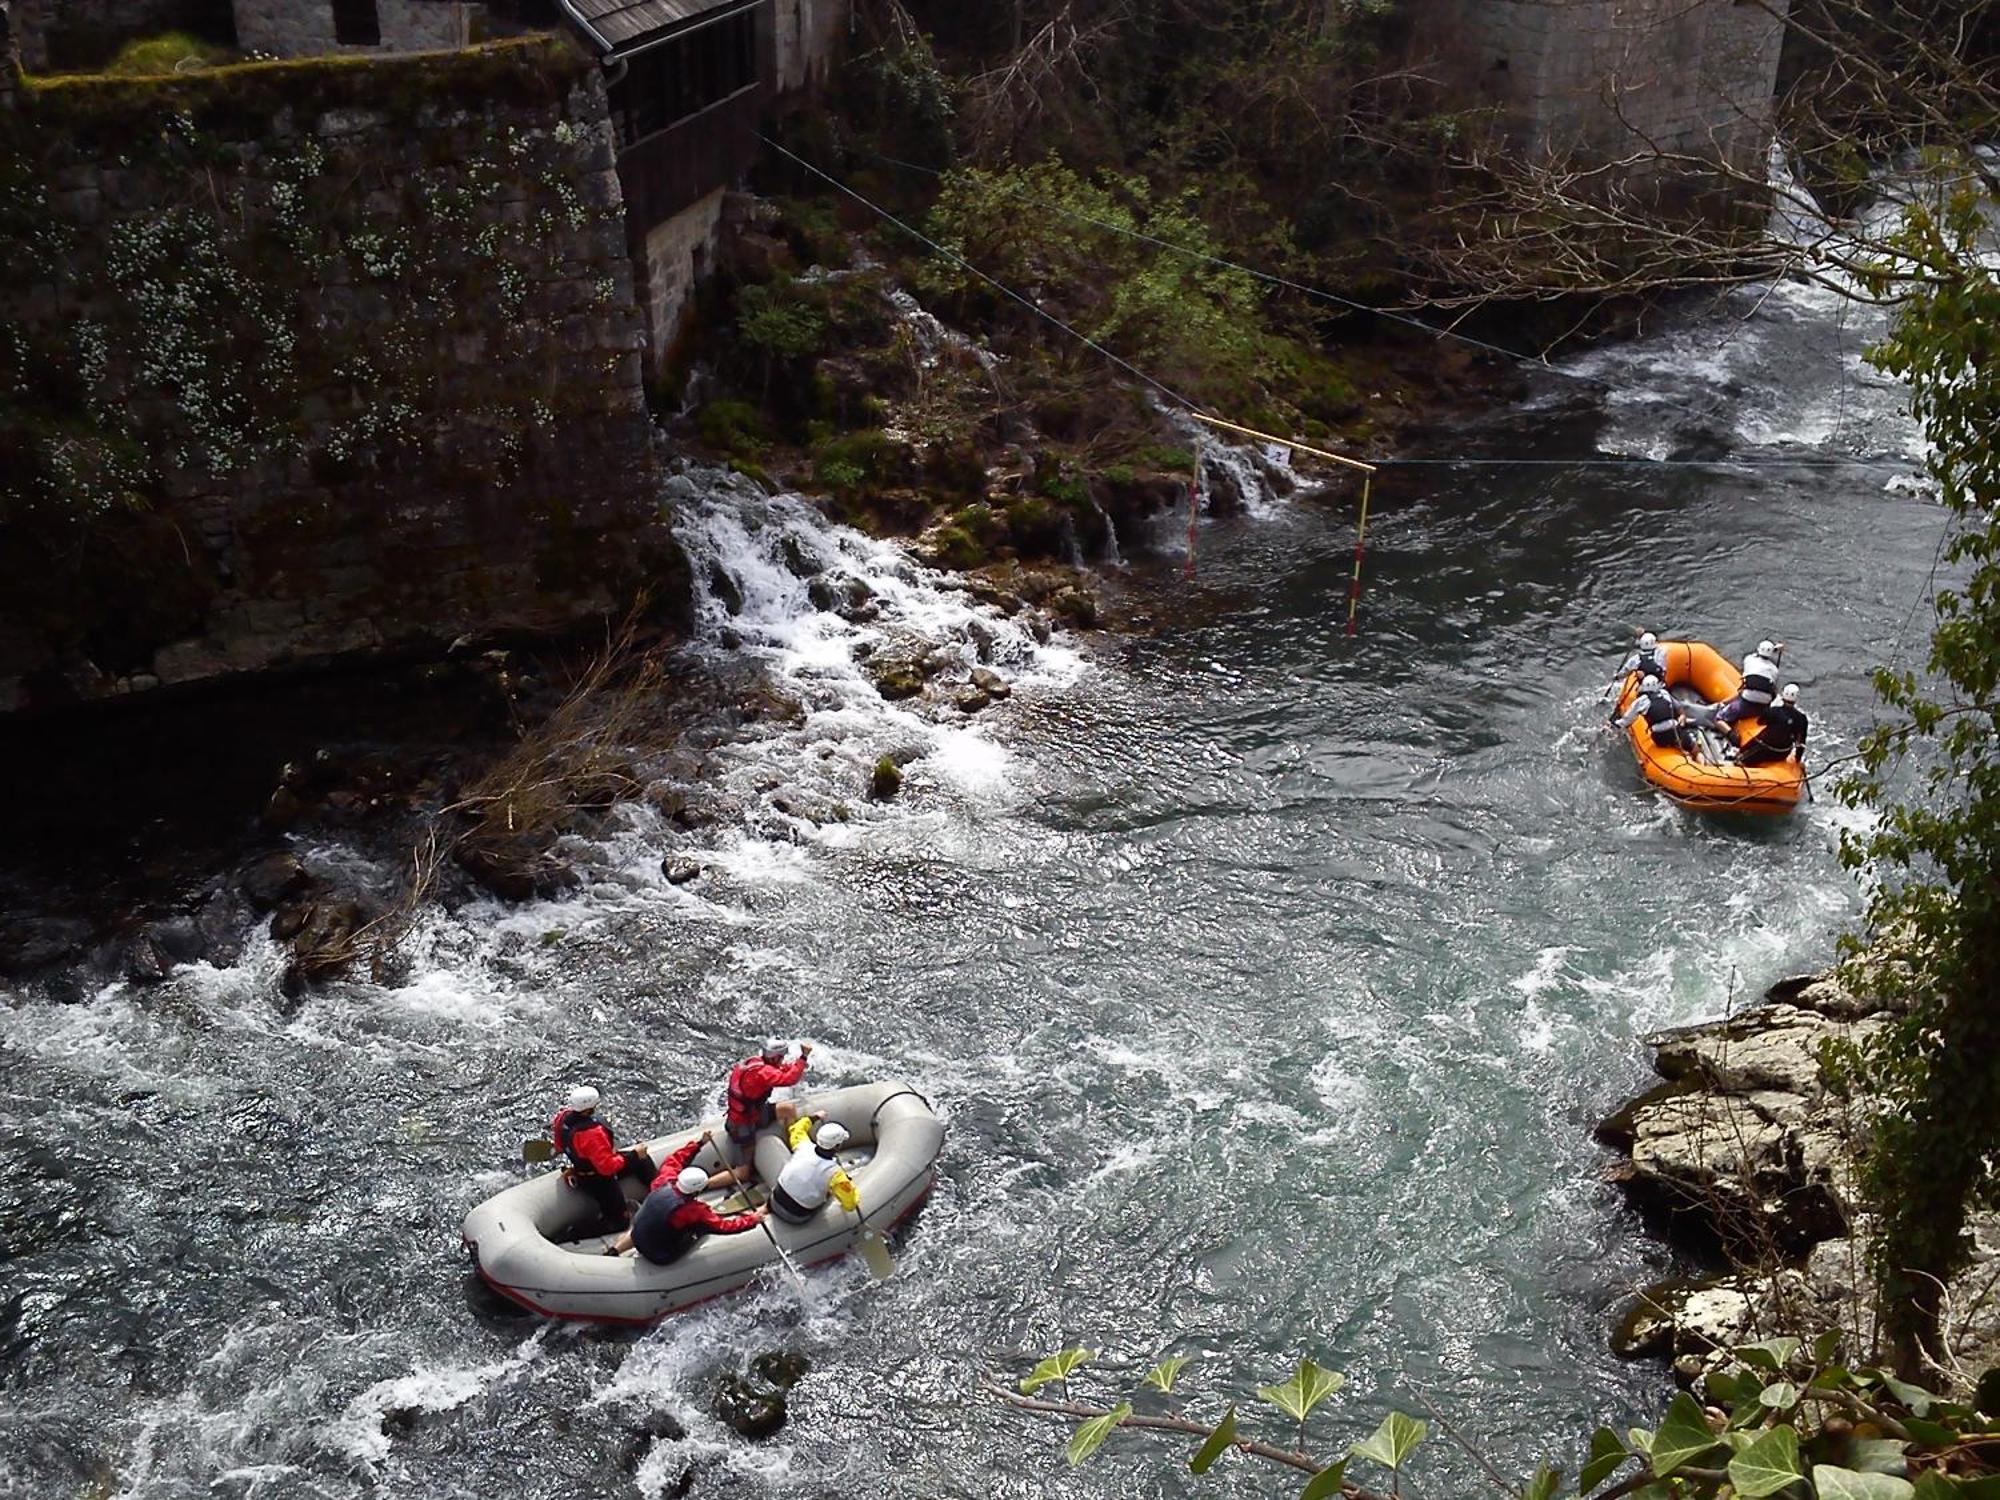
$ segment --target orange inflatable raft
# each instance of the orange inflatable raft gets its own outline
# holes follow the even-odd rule
[[[1642,715],[1626,727],[1644,778],[1680,803],[1700,810],[1779,815],[1793,811],[1802,794],[1806,774],[1798,759],[1748,767],[1723,759],[1718,752],[1722,739],[1733,731],[1737,744],[1748,744],[1762,726],[1755,714],[1746,714],[1729,729],[1708,730],[1699,735],[1700,754],[1656,744]],[[1665,659],[1668,688],[1690,688],[1708,703],[1720,703],[1734,696],[1742,680],[1739,671],[1713,648],[1701,642],[1663,641],[1658,644]],[[1623,715],[1639,692],[1639,675],[1627,674],[1618,699],[1618,714]]]

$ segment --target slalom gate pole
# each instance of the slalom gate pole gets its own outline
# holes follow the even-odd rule
[[[1349,612],[1345,634],[1351,638],[1356,633],[1366,528],[1372,479],[1372,472],[1364,476],[1349,598]]]
[[[1197,570],[1196,555],[1197,525],[1199,505],[1199,491],[1198,480],[1191,478],[1189,486],[1188,512],[1186,534],[1186,547],[1183,570],[1184,579],[1190,581],[1195,579]]]
[[[1188,413],[1195,420],[1211,426],[1290,448],[1361,472],[1364,476],[1353,570],[1350,587],[1349,610],[1346,634],[1352,637],[1356,630],[1362,562],[1365,548],[1365,534],[1373,476],[1377,469],[1376,465],[1197,411]]]

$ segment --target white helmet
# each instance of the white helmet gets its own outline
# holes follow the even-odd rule
[[[1660,689],[1663,685],[1660,678],[1656,674],[1648,673],[1642,678],[1641,687],[1643,691],[1655,691]]]
[[[1639,636],[1638,645],[1642,651],[1651,651],[1657,644],[1657,639],[1654,633],[1650,631],[1645,631]]]
[[[690,1166],[683,1169],[676,1178],[674,1185],[677,1191],[684,1196],[692,1197],[705,1191],[709,1182],[709,1173],[698,1167]]]
[[[572,1112],[581,1112],[593,1110],[598,1106],[601,1097],[598,1089],[589,1085],[579,1085],[571,1090],[566,1099],[566,1107]]]
[[[1797,702],[1799,695],[1799,686],[1795,683],[1788,683],[1783,687],[1781,695],[1782,701],[1789,705]]]
[[[1775,643],[1767,639],[1759,642],[1757,648],[1757,654],[1768,657],[1776,651]]]
[[[828,1150],[837,1150],[849,1141],[850,1134],[846,1127],[835,1121],[828,1121],[821,1124],[815,1133],[814,1138],[816,1144]]]
[[[791,1044],[788,1040],[781,1038],[769,1038],[762,1044],[761,1055],[767,1059],[774,1059],[781,1058],[789,1052]]]

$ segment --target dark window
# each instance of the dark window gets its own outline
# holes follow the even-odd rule
[[[752,8],[697,28],[628,58],[624,75],[611,87],[612,107],[621,141],[628,145],[698,113],[757,83],[756,11]]]
[[[342,45],[375,46],[381,43],[380,22],[376,0],[331,0],[336,42]]]

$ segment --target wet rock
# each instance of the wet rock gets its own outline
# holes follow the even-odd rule
[[[731,1374],[718,1380],[711,1407],[713,1415],[742,1436],[755,1440],[774,1435],[787,1421],[787,1398],[783,1392],[756,1378]]]
[[[670,1413],[663,1411],[652,1411],[636,1422],[621,1448],[621,1464],[628,1472],[636,1469],[657,1442],[682,1442],[687,1436],[684,1425]]]
[[[1093,593],[1083,588],[1070,585],[1049,598],[1049,607],[1059,617],[1082,629],[1096,626],[1099,613],[1098,603]]]
[[[273,914],[269,926],[270,937],[281,942],[287,941],[301,931],[312,913],[313,905],[308,901],[296,901],[281,907]]]
[[[998,672],[986,666],[975,666],[970,673],[972,684],[989,697],[995,699],[1005,699],[1011,695],[1011,684]]]
[[[207,956],[208,944],[202,929],[192,916],[182,916],[151,923],[144,934],[159,952],[175,965],[198,962]]]
[[[219,889],[212,892],[197,909],[192,918],[201,936],[207,961],[219,967],[230,967],[240,959],[243,946],[243,937],[250,915],[247,905],[228,890]]]
[[[479,886],[504,900],[517,902],[552,897],[574,889],[581,882],[573,870],[550,848],[546,839],[524,837],[513,839],[467,839],[454,848],[453,859]]]
[[[779,560],[788,572],[802,580],[815,579],[825,572],[825,563],[807,548],[802,538],[795,533],[788,532],[781,537],[778,547]]]
[[[0,925],[0,973],[12,977],[20,977],[57,964],[73,962],[81,957],[92,935],[91,924],[81,920],[51,916],[43,917],[24,916],[10,919]]]
[[[744,596],[734,577],[719,565],[711,565],[708,571],[708,579],[711,592],[731,616],[740,615],[744,607]]]
[[[1038,610],[1031,610],[1023,617],[1023,626],[1038,644],[1047,645],[1051,639],[1053,632],[1052,624],[1046,615]]]
[[[294,896],[301,894],[313,885],[315,879],[295,855],[289,852],[277,852],[260,859],[244,871],[239,881],[239,888],[255,910],[262,911],[272,910]]]
[[[870,778],[869,793],[872,800],[881,801],[891,800],[898,795],[903,781],[903,771],[892,755],[886,754],[879,758],[874,767]]]
[[[751,1373],[776,1388],[788,1390],[797,1385],[810,1368],[808,1359],[802,1353],[774,1350],[755,1356],[750,1365]]]
[[[159,948],[150,935],[141,932],[130,939],[123,950],[123,973],[133,984],[150,985],[164,981],[172,969],[172,962]]]
[[[959,709],[968,714],[979,712],[990,705],[993,700],[987,693],[975,686],[960,690],[955,697],[954,702]]]
[[[894,701],[910,698],[922,692],[927,679],[921,663],[905,658],[883,658],[878,656],[867,661],[867,667],[879,693],[885,700]]]
[[[702,867],[699,861],[683,856],[670,856],[662,862],[662,873],[670,884],[676,886],[685,885],[701,875]]]

